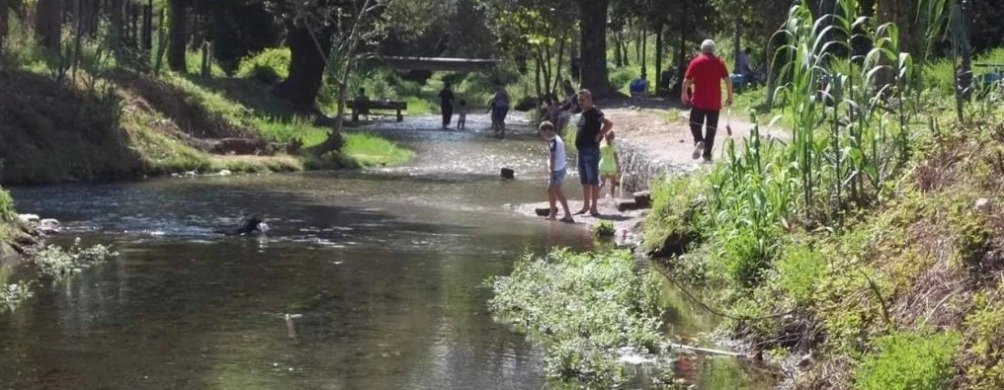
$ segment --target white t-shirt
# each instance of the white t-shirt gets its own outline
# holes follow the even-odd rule
[[[556,135],[548,142],[548,147],[549,155],[554,152],[555,160],[554,171],[559,171],[567,167],[567,161],[565,144],[564,143],[560,136]],[[550,162],[548,159],[548,165]]]

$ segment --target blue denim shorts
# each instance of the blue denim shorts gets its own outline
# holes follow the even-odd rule
[[[581,185],[599,185],[599,172],[600,152],[598,146],[591,146],[589,147],[580,148],[578,152],[578,165],[580,180]]]
[[[567,172],[567,168],[563,168],[559,170],[552,171],[548,183],[549,188],[555,187],[560,188],[563,184]]]

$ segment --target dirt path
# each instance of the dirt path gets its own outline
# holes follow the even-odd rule
[[[634,105],[629,101],[600,102],[600,105],[607,117],[614,122],[614,130],[617,135],[617,142],[624,143],[641,155],[641,159],[653,166],[672,167],[685,171],[695,169],[701,165],[701,160],[693,160],[692,155],[694,150],[693,139],[689,126],[689,113],[677,104],[672,104],[664,100],[645,100],[638,105]],[[717,161],[723,157],[728,140],[740,141],[749,134],[752,125],[746,120],[740,119],[735,113],[728,119],[723,110],[713,150],[713,158]],[[783,138],[784,134],[779,131],[764,131],[767,136]],[[733,133],[730,137],[725,130],[726,124],[730,124]]]

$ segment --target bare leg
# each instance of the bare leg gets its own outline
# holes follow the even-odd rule
[[[591,198],[590,210],[590,214],[594,216],[599,216],[598,207],[598,199],[600,190],[598,186],[590,186],[591,188],[590,194]]]
[[[575,221],[574,220],[570,211],[567,200],[561,188],[560,187],[555,190],[556,196],[560,202],[563,209],[565,215],[562,219],[562,222],[567,222],[571,223]]]
[[[557,198],[556,195],[556,189],[549,187],[548,191],[549,207],[549,213],[547,219],[552,221],[556,219],[557,212],[556,203]]]
[[[583,185],[583,205],[581,209],[575,213],[577,215],[584,214],[590,210],[591,192],[592,185]]]
[[[610,192],[611,198],[616,198],[616,192],[615,192],[618,186],[617,180],[617,176],[611,176],[610,179]]]

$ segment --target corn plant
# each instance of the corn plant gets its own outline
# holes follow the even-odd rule
[[[748,285],[756,281],[763,269],[770,266],[782,228],[792,227],[789,219],[797,219],[805,227],[824,227],[838,231],[843,224],[843,213],[847,208],[881,203],[887,195],[890,181],[908,159],[910,150],[909,123],[914,114],[904,102],[915,82],[913,60],[908,54],[899,52],[898,29],[894,24],[874,25],[871,19],[858,14],[860,6],[857,0],[838,0],[834,13],[814,19],[805,1],[791,8],[787,22],[777,34],[787,43],[778,47],[775,57],[791,59],[780,68],[777,95],[792,119],[790,143],[764,140],[756,123],[739,151],[734,143],[727,144],[727,162],[711,175],[712,192],[705,223],[709,230],[732,277]],[[870,41],[873,47],[865,53],[853,54],[852,41],[862,39]],[[759,122],[755,113],[751,113],[753,123]]]

